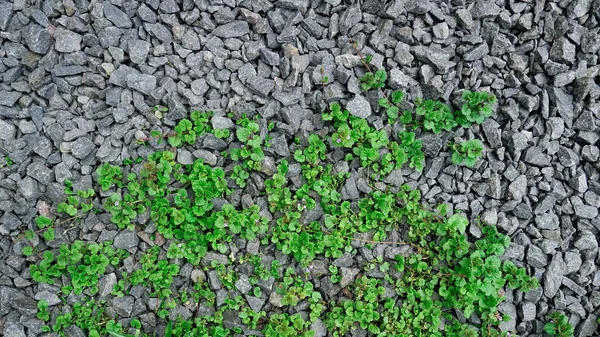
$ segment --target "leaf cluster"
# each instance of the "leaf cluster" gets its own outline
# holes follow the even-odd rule
[[[559,312],[555,311],[549,315],[550,321],[544,325],[544,331],[551,336],[564,337],[569,337],[573,336],[574,330],[573,325],[569,324],[567,316]]]
[[[450,143],[449,146],[452,151],[451,159],[453,164],[457,165],[462,164],[470,168],[474,167],[478,159],[482,157],[483,146],[480,140],[476,139],[471,139],[473,140],[464,141],[458,144],[454,143]]]

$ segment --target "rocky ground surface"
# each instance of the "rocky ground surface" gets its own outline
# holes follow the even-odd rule
[[[111,0],[0,0],[0,162],[0,326],[6,337],[38,336],[42,322],[35,317],[36,301],[44,298],[56,306],[58,288],[33,282],[16,239],[36,216],[64,198],[63,183],[69,178],[77,189],[94,187],[96,168],[102,163],[145,156],[152,150],[137,143],[153,128],[172,129],[178,120],[187,117],[192,108],[216,111],[211,123],[216,129],[233,127],[228,111],[246,112],[274,122],[272,157],[289,158],[292,137],[313,130],[327,102],[353,102],[353,114],[378,122],[377,100],[361,91],[358,79],[365,71],[349,40],[357,42],[364,54],[372,54],[374,66],[388,69],[390,86],[404,90],[411,97],[425,97],[450,101],[458,89],[493,91],[499,100],[494,117],[468,131],[483,138],[486,152],[475,170],[450,164],[447,153],[441,150],[447,138],[423,133],[427,157],[425,171],[402,178],[416,183],[429,203],[449,202],[457,209],[496,225],[513,239],[507,257],[524,266],[541,281],[541,288],[526,295],[507,299],[500,311],[515,317],[510,328],[521,336],[541,335],[542,317],[553,309],[566,312],[575,328],[575,337],[598,336],[597,319],[600,309],[600,275],[598,247],[600,224],[599,98],[600,0],[529,1],[330,0]],[[64,240],[115,241],[115,245],[134,253],[148,244],[107,222],[104,227],[88,225],[70,231]],[[184,161],[202,157],[218,166],[216,155],[229,145],[211,139],[191,149],[180,149],[177,157]],[[143,300],[134,296],[108,304],[123,317],[134,315],[152,321]],[[364,191],[356,180],[351,178],[343,190],[343,198],[356,201]],[[361,256],[345,256],[338,265],[351,268]],[[161,117],[153,107],[159,105],[168,108]],[[330,81],[322,87],[321,67]],[[271,305],[266,294],[260,305],[264,309]],[[321,290],[335,296],[335,287]]]

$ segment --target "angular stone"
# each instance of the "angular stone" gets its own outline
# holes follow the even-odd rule
[[[557,215],[553,213],[544,213],[546,214],[539,215],[535,217],[535,222],[537,226],[537,228],[544,230],[555,230],[559,228],[560,221]]]
[[[550,160],[548,156],[542,152],[540,148],[536,146],[531,146],[533,147],[529,147],[525,154],[524,162],[537,166],[541,167],[545,167],[550,166]]]
[[[246,85],[250,91],[262,97],[266,98],[273,89],[275,85],[274,80],[264,78],[259,76],[252,76],[246,80]]]
[[[157,80],[155,76],[144,74],[132,74],[127,77],[127,84],[129,88],[140,92],[146,95],[150,95],[150,94],[156,87]]]
[[[517,200],[521,200],[527,193],[527,177],[524,175],[520,175],[509,185],[508,190],[508,197]]]
[[[67,30],[58,28],[54,34],[55,40],[55,47],[56,51],[63,53],[70,53],[82,50],[81,49],[82,36],[74,32]]]
[[[528,246],[527,252],[527,256],[526,258],[529,265],[535,268],[545,268],[548,263],[548,258],[546,254],[538,247],[532,244]]]
[[[118,249],[123,249],[127,250],[132,248],[136,248],[139,242],[139,239],[137,235],[133,232],[126,230],[128,231],[121,231],[114,239],[114,247]]]
[[[414,52],[417,59],[423,62],[427,62],[435,68],[437,72],[444,73],[444,74],[448,72],[450,68],[454,67],[457,64],[449,60],[450,54],[444,51],[438,46],[430,47],[418,46],[414,48]]]
[[[0,140],[11,140],[15,138],[16,133],[16,129],[13,125],[6,122],[2,119],[0,119]]]
[[[51,39],[50,35],[48,31],[42,27],[36,24],[31,24],[24,34],[24,39],[29,49],[35,53],[42,54],[46,54],[51,46]]]
[[[82,159],[86,157],[95,147],[94,143],[88,138],[86,137],[81,137],[79,138],[73,142],[71,152],[73,156],[79,159]]]
[[[112,300],[112,306],[115,310],[118,315],[122,317],[130,317],[133,310],[134,302],[135,301],[133,296],[126,296],[122,297],[117,297]]]
[[[132,62],[138,64],[142,64],[145,62],[150,49],[150,45],[147,41],[139,40],[129,40],[128,45],[128,50],[129,56]]]
[[[366,98],[361,95],[357,95],[351,100],[350,100],[346,106],[346,108],[350,114],[357,117],[366,119],[370,116],[372,112],[370,104],[366,99]]]
[[[118,28],[132,28],[132,22],[129,17],[125,13],[115,6],[108,2],[103,2],[103,8],[104,16]]]
[[[556,253],[553,257],[543,277],[543,281],[544,295],[549,298],[553,298],[556,294],[561,285],[563,280],[564,270],[564,262],[561,253]]]
[[[215,36],[223,38],[228,38],[241,37],[250,32],[248,23],[245,21],[234,21],[224,25],[219,26],[212,32]]]
[[[500,125],[494,120],[489,118],[484,121],[482,125],[483,132],[486,138],[491,147],[495,149],[502,147],[501,130]]]
[[[468,62],[471,62],[482,59],[485,56],[489,54],[489,48],[486,42],[483,42],[483,43],[477,46],[476,46],[467,52],[463,55],[463,59]]]
[[[42,164],[38,162],[32,162],[27,168],[27,174],[41,183],[41,184],[46,185],[51,182],[51,178],[52,170],[51,170]]]

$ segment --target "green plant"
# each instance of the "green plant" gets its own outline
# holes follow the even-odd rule
[[[56,279],[60,277],[64,274],[68,275],[71,281],[71,285],[65,283],[61,289],[64,294],[68,294],[72,291],[76,294],[81,294],[84,289],[88,289],[91,295],[98,293],[98,284],[99,276],[103,275],[109,265],[116,266],[129,254],[125,251],[120,249],[116,251],[108,242],[102,245],[94,243],[85,243],[81,241],[76,241],[69,245],[62,245],[57,256],[50,251],[44,251],[42,255],[42,260],[36,265],[30,265],[30,273],[34,281],[52,284],[54,284]]]
[[[37,305],[38,311],[37,316],[39,319],[46,322],[50,320],[50,315],[47,310],[49,305],[48,304],[47,300],[43,299],[37,303]]]
[[[549,315],[550,321],[546,323],[543,330],[551,336],[565,337],[569,337],[573,336],[574,330],[572,325],[568,321],[568,317],[560,312],[554,312]]]
[[[370,71],[366,72],[360,79],[361,85],[361,89],[365,91],[370,90],[374,88],[383,88],[387,79],[387,75],[386,70],[382,68],[373,73]]]
[[[459,164],[463,164],[468,167],[474,167],[478,159],[482,156],[483,146],[480,140],[476,139],[472,139],[474,140],[465,141],[458,144],[454,143],[450,143],[449,147],[452,151],[451,159],[453,164],[457,165]]]
[[[443,130],[450,131],[457,126],[457,122],[454,120],[454,116],[450,107],[439,101],[435,101],[430,99],[424,100],[418,97],[415,101],[415,110],[417,115],[424,117],[420,124],[415,125],[415,129],[417,125],[421,126],[426,130],[434,132],[435,134],[439,134]]]
[[[494,113],[491,106],[496,103],[496,98],[494,95],[487,92],[472,92],[464,89],[462,96],[464,103],[461,108],[461,109],[455,112],[455,119],[458,124],[465,128],[471,127],[472,123],[480,124]]]

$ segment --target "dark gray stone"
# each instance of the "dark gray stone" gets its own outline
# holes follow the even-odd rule
[[[563,259],[561,253],[556,253],[551,260],[550,264],[545,272],[543,277],[543,281],[544,295],[549,298],[553,298],[556,294],[562,283],[565,268]]]
[[[538,247],[532,244],[528,247],[527,251],[527,255],[526,259],[528,264],[535,268],[545,268],[548,263],[548,259],[546,254]]]
[[[109,2],[103,2],[103,6],[104,16],[110,21],[118,28],[132,28],[132,22],[128,16],[121,10]]]
[[[482,125],[483,132],[486,138],[491,147],[495,149],[502,147],[501,130],[501,126],[494,120],[489,118],[484,121]]]
[[[483,42],[483,43],[479,45],[474,47],[463,55],[463,59],[466,61],[470,62],[482,59],[485,56],[489,54],[489,48],[486,42]]]
[[[125,296],[123,297],[117,297],[113,299],[112,300],[112,306],[117,314],[122,317],[130,317],[131,314],[133,310],[134,302],[135,301],[133,296]]]
[[[541,149],[540,148],[536,146],[531,146],[533,147],[529,147],[525,154],[525,156],[524,161],[535,166],[543,167],[550,166],[550,160],[547,154],[542,153]]]
[[[250,91],[262,97],[266,98],[273,89],[275,85],[274,80],[264,78],[259,76],[252,76],[246,80],[246,85]]]
[[[118,249],[124,249],[128,250],[129,249],[136,248],[139,242],[139,238],[138,237],[134,232],[128,231],[121,231],[114,239],[114,247]]]
[[[36,24],[31,24],[26,31],[24,37],[25,42],[30,50],[35,53],[42,54],[46,54],[51,46],[51,40],[50,35],[47,30],[40,26]]]
[[[568,40],[566,37],[561,37],[553,42],[552,46],[549,53],[550,59],[556,62],[563,63],[570,65],[574,63],[576,58],[576,46],[570,42]]]
[[[437,72],[444,74],[448,72],[450,68],[454,67],[457,64],[449,60],[450,54],[441,49],[440,47],[436,46],[430,47],[416,46],[413,51],[417,59],[423,62],[426,62],[431,65],[435,68]]]
[[[233,22],[223,25],[217,27],[212,33],[216,36],[222,38],[228,38],[241,37],[250,32],[248,23],[245,21],[233,21]]]

